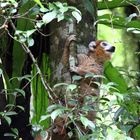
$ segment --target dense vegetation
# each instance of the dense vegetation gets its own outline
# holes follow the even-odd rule
[[[120,32],[112,38],[116,47],[115,41],[121,39],[121,48],[116,54],[113,59],[113,66],[111,62],[107,62],[104,67],[104,75],[85,75],[85,77],[101,78],[103,83],[97,82],[100,90],[99,107],[95,108],[97,112],[96,122],[95,124],[89,120],[83,115],[87,110],[91,110],[85,105],[83,108],[68,108],[67,105],[63,106],[56,97],[55,91],[62,87],[65,91],[64,95],[70,92],[71,93],[75,92],[77,88],[77,82],[70,84],[63,81],[55,81],[53,76],[50,58],[50,46],[48,38],[52,36],[53,32],[48,32],[51,27],[55,33],[54,22],[61,24],[74,21],[78,24],[81,24],[83,12],[79,10],[77,2],[74,0],[65,1],[65,0],[54,1],[42,0],[1,0],[0,3],[0,139],[27,139],[31,140],[33,135],[35,137],[38,132],[44,137],[48,134],[46,130],[48,130],[52,127],[52,123],[58,116],[67,115],[70,120],[64,124],[67,129],[72,122],[73,122],[76,134],[70,129],[68,136],[76,135],[81,140],[96,139],[101,140],[140,139],[140,108],[139,104],[140,98],[139,68],[140,64],[139,53],[140,48],[139,43],[140,26],[139,21],[140,13],[139,4],[140,6],[139,0],[117,0],[107,1],[102,0],[96,3],[90,0],[82,0],[81,2],[88,14],[94,19],[94,23],[90,23],[95,27],[97,27],[97,34],[99,37],[108,36],[108,31],[109,30],[103,29],[109,27],[112,32],[120,30]],[[84,127],[90,129],[93,133],[87,134],[82,132],[76,122],[80,121]],[[121,64],[121,67],[117,67],[121,60],[120,59],[125,57],[121,51],[125,50],[129,60]],[[130,41],[132,45],[122,43],[126,38],[127,37]],[[84,112],[83,114],[75,115],[75,110],[81,110]],[[73,76],[73,81],[77,81],[82,77],[78,76]],[[22,129],[19,125],[28,130],[24,133],[22,133]],[[102,13],[97,16],[95,16],[97,12]],[[98,97],[94,97],[95,103]],[[94,36],[96,36],[96,32],[94,32]],[[22,120],[21,124],[17,124]],[[120,36],[126,36],[124,37],[120,38]],[[111,35],[109,35],[109,40]],[[129,48],[125,46],[126,44]]]

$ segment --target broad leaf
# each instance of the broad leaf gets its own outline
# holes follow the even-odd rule
[[[98,5],[98,10],[109,9],[120,7],[124,7],[130,5],[130,3],[133,4],[138,4],[136,0],[129,0],[129,2],[126,0],[114,0],[110,1],[101,1],[97,3]]]
[[[18,105],[18,106],[15,107],[18,108],[22,110],[23,111],[25,111],[24,107]]]
[[[16,88],[15,91],[16,91],[24,97],[25,97],[25,91],[21,89]]]
[[[78,24],[80,22],[82,18],[79,12],[75,11],[73,11],[72,14],[75,18],[77,21]]]
[[[41,0],[34,0],[42,9],[46,9],[45,8],[40,1]]]
[[[81,77],[83,76],[74,75],[72,78],[73,81],[77,81],[83,78]]]
[[[121,93],[126,93],[127,91],[128,86],[127,86],[126,82],[123,77],[115,67],[113,67],[113,66],[110,62],[106,62],[104,70],[104,74],[106,78],[107,78],[109,82],[112,82],[116,84],[115,88],[116,87]]]
[[[85,127],[86,129],[87,125],[90,129],[95,129],[95,124],[91,121],[85,117],[83,116],[81,116],[80,119],[82,123]]]
[[[15,128],[11,128],[11,130],[17,137],[18,135],[18,130]]]
[[[51,117],[50,113],[49,115],[45,115],[41,116],[41,118],[39,122],[45,121],[46,120]]]
[[[4,118],[8,124],[9,126],[11,123],[11,118],[6,116]]]
[[[58,109],[56,110],[51,113],[51,117],[53,121],[57,118],[55,117],[57,117],[63,113],[63,110],[62,109]]]
[[[77,85],[73,84],[69,84],[67,87],[67,91],[68,90],[72,91],[77,88]]]
[[[59,108],[63,107],[57,104],[52,104],[54,105],[50,105],[47,109],[48,112],[52,112],[54,110],[58,108]]]
[[[119,16],[114,16],[110,14],[104,14],[106,15],[99,16],[97,22],[96,20],[95,24],[100,23],[98,24],[103,24],[107,26],[112,27],[112,23],[113,24],[113,28],[123,29],[126,28],[124,29],[131,28],[132,28],[136,30],[140,30],[140,25],[138,20],[131,20],[133,21],[126,19],[128,18],[124,18]]]
[[[85,0],[87,1],[83,0],[82,1],[84,5],[84,6],[87,10],[93,17],[94,18],[95,14],[94,16],[95,12],[95,8],[94,8],[92,0]]]
[[[44,23],[47,23],[45,24],[49,23],[57,17],[57,12],[53,10],[54,11],[49,12],[44,15],[43,16],[42,18]]]
[[[5,113],[6,116],[17,115],[17,113],[13,111],[10,111]]]
[[[57,83],[59,84],[55,84],[54,87],[55,88],[62,86],[68,86],[68,84],[66,83]]]
[[[31,29],[33,30],[28,30],[25,32],[27,37],[31,36],[36,30],[37,29]]]
[[[28,38],[27,41],[29,47],[33,46],[34,44],[34,40],[32,38]]]

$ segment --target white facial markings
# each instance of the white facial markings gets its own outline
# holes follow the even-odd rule
[[[106,50],[110,50],[112,47],[112,45],[105,41],[102,41],[100,44],[100,46],[104,48]]]
[[[90,42],[88,48],[89,46],[89,50],[93,51],[96,46],[96,41],[92,41]]]

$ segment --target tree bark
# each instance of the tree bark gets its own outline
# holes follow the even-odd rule
[[[97,11],[96,8],[96,0],[92,1],[90,1],[93,9],[89,11],[89,7],[81,0],[69,0],[68,3],[73,6],[74,6],[80,10],[82,14],[82,19],[78,24],[74,18],[71,22],[66,21],[58,22],[60,23],[55,22],[51,23],[50,28],[50,32],[53,33],[50,37],[50,53],[51,71],[52,74],[51,79],[51,84],[52,86],[58,83],[72,83],[70,70],[69,69],[69,63],[67,66],[63,65],[62,60],[62,58],[64,47],[65,42],[67,37],[71,34],[72,34],[76,35],[77,41],[77,43],[71,46],[70,53],[72,53],[75,57],[77,53],[86,53],[88,44],[91,40],[95,40],[96,38],[96,26],[95,28],[94,23],[96,20]],[[69,139],[68,136],[64,135],[61,135],[53,133],[52,135],[52,139],[54,140],[58,140],[59,137],[61,137],[61,139],[65,140]],[[59,97],[60,96],[64,93],[65,95],[65,92],[63,88],[61,89],[56,91],[56,93]],[[91,11],[94,11],[92,14]],[[77,139],[75,138],[74,138],[75,140]]]

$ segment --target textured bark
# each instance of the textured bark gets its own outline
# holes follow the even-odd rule
[[[78,44],[76,44],[78,49],[77,50],[79,54],[79,52],[85,52],[87,50],[85,49],[88,46],[88,44],[91,40],[95,40],[96,37],[96,27],[94,26],[94,22],[96,18],[96,12],[94,13],[94,17],[86,9],[82,3],[82,0],[78,0],[78,1],[76,1],[74,4],[75,7],[77,7],[81,11],[82,14],[82,21],[80,21],[80,23],[78,24],[77,24],[75,19],[73,19],[73,22],[66,22],[66,21],[60,22],[60,23],[55,22],[51,24],[50,29],[53,34],[51,35],[51,37],[50,37],[50,59],[51,59],[51,68],[52,68],[52,80],[54,83],[56,83],[60,81],[62,82],[64,80],[64,81],[69,81],[70,79],[69,77],[70,77],[69,72],[67,68],[66,73],[64,74],[64,76],[61,74],[61,71],[65,67],[61,64],[61,58],[63,53],[63,49],[64,49],[64,43],[65,43],[66,39],[70,34],[75,34],[77,37]],[[94,5],[96,5],[96,2],[94,2]],[[96,11],[96,6],[94,7],[95,8],[95,11]]]

